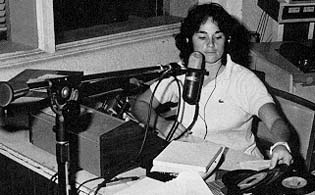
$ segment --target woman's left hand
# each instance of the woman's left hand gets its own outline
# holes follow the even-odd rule
[[[284,164],[291,165],[293,162],[293,158],[290,152],[291,151],[288,151],[286,147],[281,145],[278,145],[273,149],[271,159],[270,165],[270,169],[274,169],[277,164]]]

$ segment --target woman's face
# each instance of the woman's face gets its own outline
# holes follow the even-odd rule
[[[193,35],[192,40],[194,51],[198,51],[204,54],[206,63],[215,63],[221,60],[222,57],[224,52],[225,39],[225,35],[221,32],[219,28],[215,22],[213,22],[212,18],[208,18],[208,19],[205,23],[200,25],[199,31],[198,31]]]

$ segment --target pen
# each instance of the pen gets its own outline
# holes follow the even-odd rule
[[[140,177],[136,176],[130,176],[132,177],[127,177],[115,178],[111,181],[106,184],[106,186],[117,185],[117,184],[126,183],[132,181],[138,180]]]

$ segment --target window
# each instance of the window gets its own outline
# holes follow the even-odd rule
[[[163,0],[98,0],[88,1],[84,0],[78,1],[70,1],[56,0],[54,3],[55,35],[57,44],[62,43],[85,39],[97,36],[112,34],[119,32],[128,31],[141,28],[154,26],[171,23],[178,22],[178,17],[167,16],[166,12],[163,9],[164,4]]]
[[[163,7],[166,3],[161,0],[98,0],[88,1],[84,0],[74,1],[54,0],[54,10],[55,32],[56,44],[80,40],[97,36],[112,34],[119,32],[128,31],[136,29],[178,22],[179,18],[168,15],[164,10]]]
[[[43,1],[33,0],[22,1],[6,0],[0,0],[0,4],[3,1],[8,9],[6,16],[7,29],[6,34],[0,34],[0,56],[4,53],[16,50],[28,50],[37,49],[52,53],[54,53],[57,45],[74,42],[91,38],[114,34],[152,27],[178,23],[181,19],[178,14],[180,12],[186,13],[186,9],[175,4],[181,5],[182,0],[95,0],[91,1],[83,0],[75,0],[71,1],[59,0],[47,0]],[[176,16],[172,15],[172,9],[175,9]]]

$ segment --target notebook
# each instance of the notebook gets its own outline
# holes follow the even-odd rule
[[[222,145],[207,141],[204,141],[199,143],[195,143],[179,141],[175,140],[170,143],[153,161],[153,166],[151,171],[171,173],[180,173],[186,171],[192,171],[197,172],[201,175],[208,174],[213,171],[219,162],[224,152],[225,147]]]

